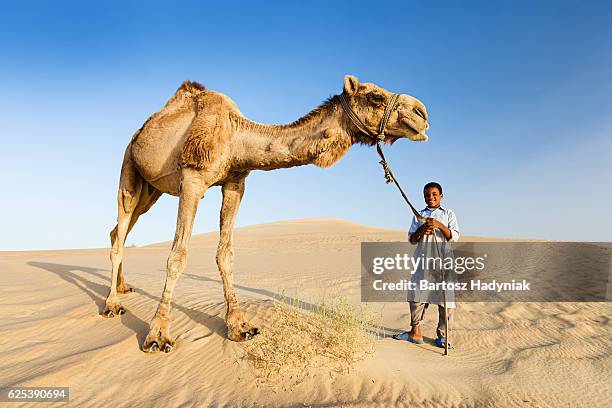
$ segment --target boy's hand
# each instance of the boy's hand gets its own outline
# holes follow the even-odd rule
[[[434,234],[434,229],[439,229],[447,240],[450,240],[452,237],[452,233],[450,229],[446,226],[440,222],[436,220],[429,216],[423,226],[425,230],[425,234],[429,235]]]
[[[430,217],[428,220],[431,220],[433,225],[433,228],[440,229],[444,228],[446,226],[437,220]]]
[[[423,227],[425,230],[425,234],[430,235],[434,233],[434,229],[436,228],[434,225],[433,221],[435,221],[431,218],[428,218],[423,225]]]
[[[437,228],[436,225],[437,221],[434,219],[430,217],[429,216],[423,226],[425,234],[429,235],[433,234],[434,229]]]
[[[442,223],[435,219],[431,217],[429,217],[424,224],[425,232],[425,234],[429,235],[433,234],[434,229],[445,229],[445,227]]]
[[[415,244],[421,240],[424,235],[430,235],[434,234],[434,229],[440,229],[445,238],[448,240],[452,237],[452,234],[449,228],[448,228],[443,224],[431,217],[428,217],[424,224],[419,227],[415,233],[410,235],[410,242]]]

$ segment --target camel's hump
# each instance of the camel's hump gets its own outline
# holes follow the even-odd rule
[[[206,89],[203,85],[195,81],[185,80],[180,86],[177,90],[176,93],[183,91],[191,93],[198,93],[196,92],[202,91]]]
[[[152,116],[162,115],[165,113],[171,113],[177,110],[181,110],[183,108],[192,109],[195,97],[207,89],[201,84],[194,81],[187,80],[183,82],[161,110]]]
[[[134,142],[143,131],[148,124],[153,123],[158,123],[165,120],[169,117],[173,117],[179,112],[195,114],[195,109],[196,107],[194,98],[207,89],[201,84],[195,81],[185,80],[179,87],[169,100],[166,103],[163,108],[149,117],[137,132],[136,131],[132,137],[132,142]]]

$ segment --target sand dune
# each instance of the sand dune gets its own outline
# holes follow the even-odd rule
[[[377,342],[375,355],[359,364],[350,374],[332,377],[322,370],[289,392],[256,387],[242,345],[225,340],[223,293],[214,258],[218,233],[193,236],[187,266],[175,290],[172,333],[177,337],[177,348],[170,354],[147,355],[139,350],[163,288],[169,243],[126,249],[125,266],[128,281],[137,291],[121,298],[129,313],[111,320],[100,317],[109,283],[108,249],[17,252],[0,253],[0,283],[3,289],[0,299],[1,335],[0,383],[4,386],[70,386],[71,405],[86,406],[350,406],[587,406],[612,407],[612,391],[609,384],[612,373],[612,305],[604,303],[473,303],[460,305],[452,334],[457,348],[446,358],[433,345],[418,346],[385,338]],[[406,232],[380,229],[327,218],[270,223],[235,230],[235,285],[248,320],[265,330],[273,299],[283,291],[313,302],[333,287],[357,305],[360,294],[360,241],[405,241]],[[391,333],[404,329],[410,324],[407,304],[384,304],[384,327]],[[429,311],[424,329],[427,336],[433,336],[435,313]]]

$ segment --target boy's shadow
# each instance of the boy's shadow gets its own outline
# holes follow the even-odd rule
[[[74,273],[78,271],[87,273],[105,281],[110,283],[110,271],[102,269],[81,266],[60,264],[45,262],[36,262],[32,261],[27,263],[28,265],[51,272],[59,277],[63,280],[77,287],[87,294],[97,306],[100,319],[105,306],[106,299],[109,289],[109,284],[102,284],[96,283],[88,279],[81,274]],[[224,320],[215,315],[210,315],[201,311],[189,309],[173,302],[173,308],[179,310],[184,313],[195,322],[203,325],[213,332],[218,334],[222,337],[226,337],[225,324]],[[132,313],[128,312],[120,317],[120,321],[127,327],[136,333],[139,344],[142,344],[149,330],[149,324]],[[139,288],[134,288],[134,293],[143,295],[157,302],[161,299]]]

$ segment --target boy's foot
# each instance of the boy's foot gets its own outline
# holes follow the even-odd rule
[[[434,342],[436,346],[441,348],[445,348],[445,344],[446,340],[444,337],[438,337]],[[449,341],[448,346],[449,349],[453,348],[452,347],[452,345]]]
[[[422,344],[424,342],[421,330],[421,326],[418,324],[413,326],[412,326],[411,330],[409,333],[410,337],[417,342],[421,342],[415,344]]]
[[[403,332],[394,335],[391,337],[397,340],[402,340],[410,342],[416,344],[423,344],[422,338],[419,340],[415,338],[413,338],[409,332]]]

